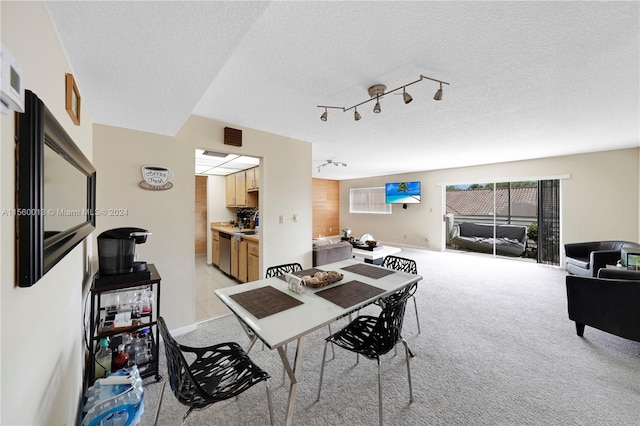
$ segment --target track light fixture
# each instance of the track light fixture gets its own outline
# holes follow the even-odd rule
[[[375,113],[381,113],[380,99],[384,96],[402,89],[403,100],[406,105],[414,100],[410,94],[406,92],[406,87],[422,81],[423,80],[431,80],[439,83],[440,87],[436,92],[433,99],[437,101],[441,100],[443,95],[443,84],[449,85],[450,83],[422,75],[421,74],[419,79],[396,88],[392,90],[387,91],[385,85],[381,84],[377,84],[369,87],[368,91],[370,98],[350,107],[345,107],[322,105],[317,105],[318,108],[324,108],[325,110],[321,117],[321,121],[327,121],[327,111],[329,108],[336,109],[340,109],[344,112],[354,109],[354,117],[355,121],[359,121],[361,119],[361,115],[357,112],[357,107],[374,100],[376,101],[373,111]]]
[[[403,95],[404,103],[406,104],[410,103],[413,99],[411,95],[410,94],[406,92],[406,87],[403,87]]]
[[[434,96],[434,100],[439,101],[442,99],[443,93],[442,86],[442,82],[440,82],[440,87],[436,92]]]
[[[319,173],[321,168],[331,164],[336,166],[336,167],[341,165],[342,166],[346,167],[347,165],[346,163],[342,162],[335,162],[329,159],[330,160],[326,160],[326,162],[322,164],[317,167],[317,170]]]

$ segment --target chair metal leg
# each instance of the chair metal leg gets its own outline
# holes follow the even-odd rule
[[[326,340],[323,352],[323,356],[322,360],[320,376],[318,392],[317,397],[317,401],[321,400],[320,399],[321,392],[321,388],[323,381],[323,375],[325,364],[326,355],[327,345],[330,342]]]
[[[382,385],[381,372],[381,368],[380,359],[376,358],[378,366],[378,379],[379,401],[379,425],[382,426],[383,424],[383,419],[382,398]]]
[[[401,339],[405,347],[406,361],[407,367],[408,379],[410,395],[410,403],[414,402],[413,401],[412,382],[411,378],[410,363],[410,350],[409,350],[407,342],[403,339]]]
[[[414,305],[416,317],[418,332],[419,335],[421,332],[420,323],[418,313],[417,304],[415,296],[412,296],[414,303]]]
[[[160,410],[162,403],[163,396],[167,382],[165,381],[164,380],[162,387],[159,399],[154,418],[154,424],[152,425],[157,426],[158,419]]]
[[[274,424],[274,420],[272,406],[272,401],[270,388],[268,383],[269,382],[265,380],[266,390],[267,394],[268,408],[270,420],[270,425],[273,426]]]
[[[181,425],[184,425],[188,416],[189,416],[194,409],[196,407],[190,407],[183,416],[182,420]]]

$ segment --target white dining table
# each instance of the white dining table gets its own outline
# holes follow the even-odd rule
[[[298,294],[288,289],[288,285],[283,279],[276,277],[254,281],[239,285],[216,290],[215,294],[256,336],[250,336],[251,340],[247,353],[258,338],[269,348],[277,351],[290,380],[289,396],[285,424],[291,425],[297,391],[297,384],[300,378],[304,344],[304,336],[372,303],[381,297],[385,297],[422,279],[422,276],[398,271],[390,271],[380,267],[351,260],[345,260],[313,268],[324,271],[336,271],[343,274],[343,279],[327,286],[319,288],[306,287],[304,294]],[[271,287],[292,297],[303,303],[282,311],[258,318],[236,300],[240,294],[265,287]],[[379,289],[380,293],[347,307],[343,307],[316,294],[321,291],[352,282],[357,281]],[[284,345],[293,341],[297,341],[293,362],[289,361]],[[356,265],[364,273],[389,273],[377,278],[342,269]],[[383,271],[372,270],[367,268],[377,268]]]

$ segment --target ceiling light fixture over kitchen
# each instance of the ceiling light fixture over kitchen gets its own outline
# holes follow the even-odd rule
[[[319,173],[321,168],[331,164],[335,165],[336,167],[341,165],[345,167],[347,166],[347,164],[343,162],[335,162],[329,159],[330,160],[326,160],[326,162],[322,164],[317,167]]]
[[[419,82],[425,79],[437,82],[441,85],[436,92],[433,99],[439,102],[442,98],[443,94],[442,88],[443,84],[449,85],[450,83],[422,75],[421,74],[418,80],[405,84],[392,90],[386,91],[386,86],[382,84],[377,84],[369,87],[368,91],[370,98],[350,107],[343,107],[324,105],[317,105],[318,108],[324,108],[324,112],[320,117],[322,121],[327,121],[328,117],[328,109],[340,109],[344,112],[354,109],[355,111],[354,115],[355,121],[359,121],[361,117],[359,113],[357,113],[357,107],[374,100],[376,101],[373,111],[375,113],[380,113],[381,111],[380,99],[385,95],[395,92],[402,89],[403,99],[405,104],[410,103],[413,99],[411,95],[406,92],[406,87]]]

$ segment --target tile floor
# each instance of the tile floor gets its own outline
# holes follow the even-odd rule
[[[217,267],[207,264],[206,259],[206,254],[195,255],[196,300],[196,321],[201,322],[230,313],[227,307],[214,295],[214,290],[221,288],[238,285],[237,281],[220,271]]]

